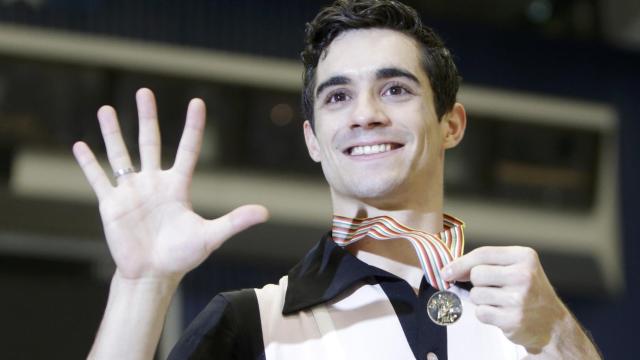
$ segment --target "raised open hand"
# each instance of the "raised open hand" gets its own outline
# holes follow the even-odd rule
[[[121,134],[115,110],[109,106],[102,107],[97,113],[109,160],[114,173],[120,173],[117,179],[117,186],[113,186],[86,143],[78,141],[73,148],[74,155],[97,196],[107,242],[121,277],[132,279],[166,277],[179,278],[198,265],[227,239],[238,232],[267,219],[268,213],[264,207],[257,205],[242,206],[217,219],[207,220],[193,212],[190,201],[190,187],[193,173],[200,151],[205,123],[205,106],[202,100],[193,98],[188,107],[185,126],[173,166],[165,171],[160,166],[161,143],[154,94],[149,89],[141,89],[136,93],[139,121],[139,140],[141,171],[127,173],[126,169],[132,169],[132,163]]]

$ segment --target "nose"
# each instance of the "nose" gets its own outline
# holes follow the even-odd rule
[[[355,108],[353,110],[351,117],[351,128],[372,128],[386,126],[390,125],[390,120],[388,117],[379,101],[372,94],[368,93],[369,94],[362,94],[357,100]]]

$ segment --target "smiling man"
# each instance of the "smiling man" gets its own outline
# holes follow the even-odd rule
[[[315,78],[319,84],[316,91],[313,114],[306,114],[314,123],[307,121],[304,125],[305,138],[312,158],[321,163],[324,174],[331,186],[334,213],[355,215],[361,209],[369,216],[388,214],[389,210],[403,210],[402,221],[417,228],[436,230],[442,227],[441,215],[431,219],[422,215],[442,212],[442,179],[445,148],[455,146],[462,137],[466,121],[464,110],[460,104],[452,104],[441,117],[436,113],[429,79],[422,65],[421,45],[409,36],[397,31],[375,28],[351,30],[338,36],[325,51],[317,67]],[[403,218],[412,214],[419,215],[412,219]]]
[[[324,10],[308,25],[306,46],[303,56],[305,70],[303,97],[305,139],[311,158],[320,163],[330,188],[334,214],[333,227],[291,272],[276,284],[218,295],[188,328],[169,358],[176,359],[535,359],[600,359],[595,347],[554,292],[533,250],[520,247],[482,247],[464,256],[463,222],[443,212],[443,175],[446,151],[461,142],[467,122],[464,107],[455,101],[460,79],[449,52],[431,30],[423,26],[414,10],[394,1],[365,1],[338,1]],[[142,88],[137,95],[139,114],[141,171],[134,172],[112,107],[102,107],[98,114],[109,157],[118,185],[113,187],[84,142],[76,143],[73,151],[99,199],[106,237],[117,267],[112,282],[107,308],[90,357],[109,359],[152,359],[170,299],[184,274],[199,264],[228,237],[267,218],[266,208],[255,205],[243,206],[216,220],[206,220],[193,213],[189,204],[189,186],[200,147],[204,122],[204,103],[196,98],[189,105],[186,125],[174,165],[165,171],[160,168],[160,144],[154,97],[150,91]]]

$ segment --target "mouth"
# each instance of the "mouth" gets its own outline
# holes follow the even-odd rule
[[[351,156],[360,156],[369,155],[380,154],[392,151],[403,147],[403,144],[393,143],[381,143],[377,144],[365,145],[360,145],[349,147],[344,151],[345,154]]]

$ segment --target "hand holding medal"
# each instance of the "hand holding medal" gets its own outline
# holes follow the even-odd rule
[[[499,327],[510,340],[525,347],[530,354],[540,353],[564,324],[574,323],[573,317],[557,296],[541,266],[536,252],[531,248],[512,246],[510,247],[481,247],[457,259],[442,269],[444,278],[448,281],[472,281],[473,287],[470,292],[470,300],[477,305],[475,315],[481,322]]]

